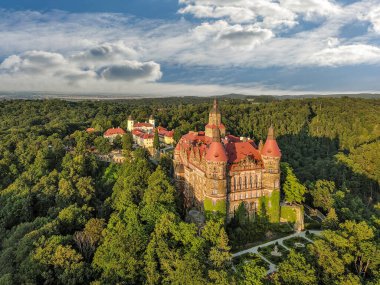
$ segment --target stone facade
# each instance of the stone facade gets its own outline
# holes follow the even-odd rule
[[[268,136],[264,145],[261,141],[258,147],[254,141],[247,138],[241,138],[226,134],[226,130],[222,122],[216,99],[209,115],[209,120],[204,132],[190,132],[182,137],[175,148],[174,159],[175,176],[177,187],[183,194],[185,207],[189,209],[194,207],[205,212],[220,212],[227,215],[227,218],[231,218],[241,203],[243,203],[251,215],[255,215],[258,211],[264,207],[271,220],[279,223],[280,215],[280,165],[281,153],[276,141],[273,128],[269,128]]]

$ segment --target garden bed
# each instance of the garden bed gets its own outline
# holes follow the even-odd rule
[[[236,257],[232,260],[234,265],[236,266],[243,263],[252,261],[256,262],[257,265],[266,268],[266,270],[269,270],[269,264],[261,258],[260,257],[260,256],[254,253],[246,253],[242,255]]]
[[[265,247],[259,248],[258,247],[258,252],[264,256],[264,257],[270,261],[275,264],[277,264],[284,260],[287,256],[288,254],[288,250],[287,250],[282,246],[276,243]],[[270,253],[274,251],[276,244],[279,252],[283,255],[280,256],[275,256]]]
[[[307,245],[311,243],[311,242],[302,237],[295,237],[284,240],[283,239],[283,243],[287,248],[292,249],[293,249],[298,252],[305,253],[306,253],[307,249]],[[304,245],[304,247],[298,247],[297,248],[296,243],[299,243]]]

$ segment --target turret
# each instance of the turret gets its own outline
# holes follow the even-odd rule
[[[204,210],[207,212],[218,212],[226,216],[227,207],[226,209],[227,191],[227,166],[228,158],[224,147],[220,140],[219,129],[217,129],[216,134],[213,138],[213,141],[209,145],[204,158],[206,163],[206,181],[204,196],[205,194],[204,205]]]
[[[152,125],[153,125],[154,128],[155,126],[155,120],[153,116],[154,115],[150,115],[149,119],[149,123]]]
[[[134,123],[134,121],[131,115],[129,115],[127,122],[127,129],[130,133],[133,129]]]
[[[208,123],[205,128],[205,135],[212,138],[216,136],[216,132],[220,133],[219,134],[219,137],[225,135],[225,128],[223,124],[221,122],[221,114],[219,110],[218,103],[216,99],[214,99],[213,107],[212,108],[209,113],[209,119]]]
[[[268,135],[264,145],[261,150],[261,154],[262,160],[264,164],[264,168],[262,176],[262,183],[265,190],[265,195],[268,197],[266,205],[267,209],[270,209],[271,213],[270,217],[270,221],[276,223],[280,221],[280,211],[278,206],[277,206],[280,202],[280,166],[281,152],[276,140],[273,126],[271,125],[268,131]]]
[[[265,183],[264,187],[266,187],[269,189],[279,189],[280,169],[281,150],[278,145],[275,137],[274,130],[272,124],[268,130],[268,135],[264,145],[261,150],[261,154],[264,165],[266,178],[264,179]]]

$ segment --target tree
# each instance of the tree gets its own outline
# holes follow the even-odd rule
[[[154,132],[153,147],[155,150],[159,150],[160,148],[160,144],[158,132],[157,127]]]
[[[122,212],[116,212],[112,214],[105,231],[104,242],[97,248],[93,261],[93,265],[102,271],[102,280],[106,283],[128,282],[128,284],[135,284],[141,277],[144,264],[141,256],[144,254],[148,238],[144,228],[138,216],[138,210],[137,206],[131,205]]]
[[[336,230],[337,229],[339,225],[339,221],[334,208],[330,208],[330,209],[326,217],[323,221],[322,223],[322,227],[323,229],[327,229]]]
[[[344,279],[347,271],[364,279],[370,277],[367,272],[376,272],[380,263],[379,248],[375,240],[373,229],[365,222],[358,223],[353,221],[347,221],[340,225],[338,231],[325,230],[323,233],[323,238],[316,240],[313,245],[309,245],[310,252],[315,259],[319,271],[325,284],[334,280],[339,281]]]
[[[314,268],[309,264],[307,262],[301,253],[297,253],[292,249],[289,253],[286,259],[279,264],[278,269],[277,277],[281,280],[281,284],[288,285],[302,285],[317,284],[316,272]]]
[[[133,138],[131,133],[129,132],[125,132],[127,133],[123,135],[122,140],[122,149],[126,151],[132,151],[133,143]]]
[[[263,267],[257,264],[258,263],[254,260],[246,262],[245,262],[239,266],[237,270],[238,280],[238,284],[241,285],[263,285],[264,283],[263,281],[266,275],[267,270]]]
[[[205,284],[207,279],[203,276],[204,266],[202,261],[204,257],[203,253],[204,245],[201,238],[197,236],[197,230],[194,224],[190,224],[179,221],[178,217],[172,213],[164,213],[157,223],[147,248],[145,258],[145,268],[147,284],[192,284],[197,285]]]
[[[331,181],[321,180],[317,180],[314,186],[310,191],[313,198],[313,206],[321,208],[328,212],[331,207],[332,207],[334,203],[334,199],[332,195],[335,191],[336,190],[335,185],[335,183]]]
[[[84,263],[80,254],[74,250],[71,246],[67,244],[67,239],[61,236],[54,235],[53,237],[47,238],[43,236],[39,241],[39,245],[36,249],[33,255],[33,260],[45,266],[43,277],[44,275],[46,281],[50,279],[49,281],[54,283],[69,284],[74,284],[83,282],[85,277],[84,273],[85,267]]]
[[[103,219],[92,218],[86,223],[84,231],[79,231],[74,234],[73,238],[76,244],[82,255],[87,262],[91,262],[94,253],[97,246],[103,239],[102,233],[105,224]]]
[[[169,212],[175,212],[175,189],[171,184],[168,178],[159,165],[154,173],[153,172],[149,178],[148,183],[148,187],[144,193],[143,198],[141,205],[141,213],[142,219],[148,223],[149,227],[153,229],[156,222],[164,213]]]
[[[306,187],[300,183],[293,171],[293,170],[288,163],[281,163],[282,172],[284,176],[283,190],[285,194],[285,200],[290,203],[301,203],[305,201],[304,195],[306,192]]]
[[[111,150],[112,148],[109,142],[109,140],[101,136],[100,136],[96,138],[95,137],[94,144],[99,153],[104,154],[108,154]]]
[[[113,147],[116,149],[121,149],[123,145],[122,138],[120,135],[118,135],[114,138],[113,143]]]

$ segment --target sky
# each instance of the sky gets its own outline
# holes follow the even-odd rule
[[[0,0],[0,91],[9,92],[24,91],[62,93],[110,94],[156,96],[208,96],[235,93],[251,95],[270,94],[276,95],[291,94],[302,94],[359,93],[363,92],[380,93],[380,0],[154,0],[32,0]]]

